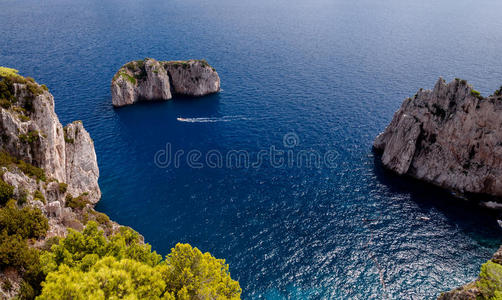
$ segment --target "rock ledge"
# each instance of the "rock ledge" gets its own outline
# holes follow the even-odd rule
[[[379,135],[374,142],[374,149],[382,155],[382,162],[385,167],[402,175],[408,175],[460,193],[489,195],[497,197],[502,197],[502,89],[495,92],[492,96],[484,98],[464,80],[456,79],[448,84],[440,77],[433,90],[419,90],[415,96],[405,100],[384,132]]]

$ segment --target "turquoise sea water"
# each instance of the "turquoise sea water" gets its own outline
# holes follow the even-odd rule
[[[116,221],[140,231],[158,252],[166,254],[177,242],[187,242],[228,261],[232,277],[240,281],[245,299],[425,299],[476,278],[481,263],[490,257],[502,241],[502,235],[492,214],[453,198],[447,192],[384,172],[370,149],[374,137],[383,130],[404,98],[414,94],[420,87],[431,88],[439,76],[465,78],[484,94],[489,94],[502,84],[502,62],[499,55],[502,38],[501,2],[496,0],[461,1],[281,0],[258,1],[152,0],[92,1],[74,0],[20,1],[0,0],[0,65],[13,67],[47,85],[56,98],[56,110],[63,124],[80,118],[94,139],[101,172],[102,200],[97,207]],[[115,71],[125,62],[146,57],[168,60],[205,58],[217,69],[222,81],[223,92],[208,97],[144,104],[113,110],[109,86]],[[260,166],[204,166],[186,162],[187,152],[200,153],[202,161],[208,153],[220,153],[224,159],[231,150],[246,151],[253,162],[261,151],[284,151],[282,166],[265,157]],[[288,154],[311,153],[322,155],[320,167],[289,163]],[[169,145],[171,152],[185,151],[179,165],[157,159]]]

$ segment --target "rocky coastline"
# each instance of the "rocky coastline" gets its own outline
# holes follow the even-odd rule
[[[220,79],[218,74],[215,69],[204,60],[170,61],[160,61],[150,58],[145,58],[147,59],[130,62],[121,67],[114,76],[111,83],[112,103],[115,107],[130,105],[139,101],[170,100],[174,95],[192,97],[198,97],[220,92]]]
[[[440,77],[433,90],[420,90],[412,97],[405,100],[385,130],[375,139],[373,147],[376,153],[380,154],[382,163],[384,167],[400,175],[404,175],[419,179],[452,191],[456,196],[488,200],[491,206],[501,203],[502,190],[502,87],[489,97],[484,97],[464,80],[456,79],[448,84]],[[502,246],[494,255],[492,259],[482,266],[480,275],[475,281],[451,291],[443,293],[438,297],[442,300],[467,299],[484,299],[502,295],[501,289],[502,279]]]
[[[98,184],[99,170],[93,141],[80,120],[63,127],[54,110],[54,99],[46,86],[36,83],[33,78],[20,76],[16,70],[0,66],[0,299],[155,299],[239,299],[242,291],[238,282],[231,279],[228,265],[222,259],[218,259],[188,244],[177,243],[165,258],[153,251],[140,234],[131,229],[111,221],[108,216],[95,210],[94,205],[100,200],[101,192]]]
[[[405,100],[383,133],[378,136],[374,142],[374,150],[381,155],[382,162],[385,167],[401,175],[407,175],[462,194],[474,194],[502,197],[502,129],[502,93],[499,89],[492,96],[483,97],[464,80],[456,79],[448,84],[440,77],[433,90],[420,90],[411,98]]]
[[[48,222],[48,229],[45,235],[32,242],[32,247],[42,247],[53,238],[66,236],[69,228],[81,231],[89,220],[95,220],[103,230],[109,234],[117,230],[120,226],[105,215],[94,210],[94,206],[100,199],[101,193],[98,183],[99,171],[93,142],[81,121],[76,121],[63,127],[54,111],[54,98],[45,86],[37,84],[31,77],[24,78],[13,71],[8,77],[0,78],[0,92],[2,97],[0,109],[0,130],[1,134],[0,153],[0,183],[5,187],[12,187],[10,198],[16,200],[18,207],[31,207],[39,209]],[[0,273],[0,277],[9,280],[9,291],[0,284],[0,298],[5,299],[13,297],[19,292],[21,279],[19,270],[8,268]]]

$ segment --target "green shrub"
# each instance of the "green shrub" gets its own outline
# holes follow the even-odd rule
[[[35,295],[40,293],[41,288],[40,284],[44,279],[44,275],[40,263],[38,250],[29,247],[25,239],[24,239],[19,235],[10,235],[4,230],[0,232],[0,270],[6,267],[13,267],[20,271],[23,279],[18,296],[19,299],[34,299]]]
[[[21,283],[21,284],[18,297],[20,299],[35,299],[36,293],[33,287],[27,282],[23,280]]]
[[[223,259],[216,259],[209,253],[203,253],[198,249],[193,247],[188,244],[177,244],[166,258],[165,262],[167,267],[164,277],[167,284],[167,291],[183,299],[198,299],[203,295],[209,299],[240,299],[241,289],[238,282],[231,279],[228,266]]]
[[[81,210],[83,209],[90,203],[87,198],[86,195],[83,194],[75,198],[70,195],[67,195],[65,199],[66,199],[66,206],[75,209]]]
[[[42,294],[37,299],[43,300],[62,299],[161,299],[170,299],[174,300],[174,296],[165,294],[166,285],[162,277],[161,267],[152,267],[133,260],[127,259],[118,260],[113,257],[105,257],[92,264],[87,271],[71,268],[66,265],[62,265],[57,271],[49,273],[46,280],[43,284]]]
[[[0,205],[7,203],[7,201],[13,197],[14,191],[14,187],[8,184],[1,179],[0,180]]]
[[[494,95],[497,96],[502,96],[502,86],[497,90],[495,91]]]
[[[2,99],[7,102],[11,103],[11,104],[15,102],[14,92],[14,88],[12,80],[8,78],[4,78],[0,80],[0,99]]]
[[[481,292],[485,299],[491,299],[493,298],[502,291],[502,266],[498,264],[491,261],[489,261],[482,265],[480,274],[479,279],[476,283],[476,285]]]
[[[39,132],[35,130],[31,130],[26,133],[28,134],[21,134],[19,135],[19,139],[24,143],[31,144],[39,140],[40,136],[39,137]]]
[[[46,181],[45,171],[44,173],[43,169],[39,168],[27,163],[22,160],[18,160],[17,166],[22,172],[28,176],[33,177],[35,177],[37,180]]]
[[[35,97],[39,95],[44,93],[45,89],[44,88],[33,81],[27,81],[26,85],[28,90],[31,94],[32,97]]]
[[[160,256],[151,250],[150,245],[142,243],[140,235],[131,229],[124,227],[120,228],[120,232],[107,239],[96,223],[90,221],[82,233],[71,230],[66,238],[62,239],[57,245],[53,245],[50,252],[44,252],[40,258],[41,264],[47,276],[42,289],[41,299],[59,299],[65,295],[71,295],[75,298],[90,299],[98,296],[108,298],[189,299],[240,299],[241,289],[238,282],[231,279],[227,265],[224,260],[216,259],[208,253],[203,253],[187,244],[177,244],[163,262]]]
[[[480,95],[482,94],[478,91],[473,89],[472,91],[471,89],[471,95],[479,99],[480,100],[481,100],[484,98]]]
[[[18,114],[18,118],[23,122],[27,122],[30,121],[30,117],[27,116],[22,114]]]
[[[105,214],[100,212],[94,212],[94,214],[96,222],[97,222],[102,225],[106,225],[110,222],[110,218]]]
[[[35,191],[33,196],[34,200],[39,200],[43,203],[45,204],[46,202],[46,200],[42,192],[38,190]]]
[[[0,77],[21,76],[17,74],[19,71],[15,69],[11,68],[4,67],[0,66]]]
[[[58,266],[63,264],[80,269],[84,271],[88,270],[91,265],[101,258],[107,256],[111,256],[120,259],[132,259],[151,266],[157,265],[161,260],[161,256],[151,251],[150,245],[142,243],[139,235],[131,229],[125,228],[120,230],[120,233],[114,235],[108,239],[105,236],[103,231],[99,229],[96,222],[90,221],[82,232],[78,232],[70,229],[66,238],[60,240],[59,244],[52,246],[51,251],[43,254],[42,259],[46,273],[57,270]]]
[[[12,104],[9,100],[5,99],[0,99],[0,107],[7,109],[9,109],[10,108]]]
[[[64,132],[64,139],[66,143],[72,144],[74,143],[74,139],[69,137],[67,133],[67,127],[65,127],[63,128]]]
[[[66,193],[68,186],[67,184],[62,182],[63,183],[59,183],[58,190],[59,188],[59,192],[64,194],[65,193]]]
[[[24,189],[20,189],[18,193],[17,202],[17,204],[21,206],[23,205],[27,202],[28,192]]]
[[[18,208],[14,200],[10,200],[4,207],[0,209],[0,230],[3,231],[10,235],[17,235],[24,239],[31,238],[39,238],[44,236],[49,228],[47,219],[40,210],[40,209],[29,206],[24,207],[21,209]]]
[[[25,240],[19,235],[8,235],[6,230],[0,231],[0,270],[6,267],[25,267],[30,256],[30,250]]]
[[[19,160],[4,151],[0,151],[0,167],[8,167],[6,168],[16,167],[20,169],[24,174],[30,177],[34,177],[38,180],[46,181],[45,173],[42,169],[34,166],[21,160]]]
[[[131,76],[128,74],[124,72],[123,72],[119,74],[121,75],[119,76],[121,76],[125,79],[132,83],[134,85],[136,85],[137,82],[135,77]]]
[[[16,159],[4,151],[0,151],[0,167],[8,167],[11,165],[16,163]]]

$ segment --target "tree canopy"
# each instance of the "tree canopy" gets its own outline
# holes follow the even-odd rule
[[[152,252],[150,245],[142,243],[140,235],[129,228],[121,228],[119,233],[107,238],[94,222],[89,222],[83,232],[71,231],[68,236],[52,246],[51,251],[42,254],[41,261],[46,278],[42,285],[42,293],[37,299],[223,299],[240,299],[241,289],[238,282],[231,279],[228,266],[224,260],[214,258],[210,253],[205,253],[187,244],[177,244],[163,261],[156,252]]]

